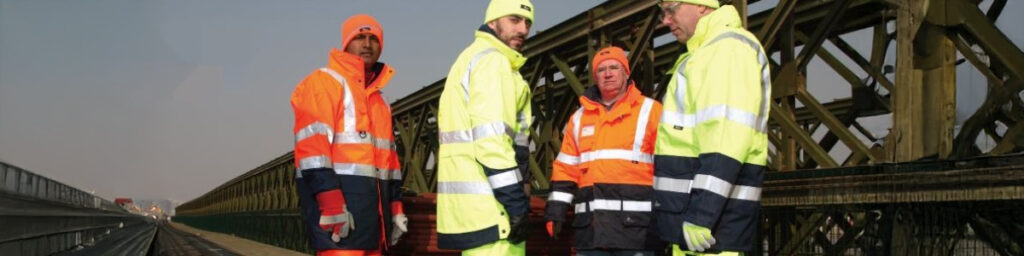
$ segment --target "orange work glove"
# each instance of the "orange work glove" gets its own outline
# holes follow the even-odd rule
[[[316,199],[318,203],[320,211],[320,215],[319,226],[325,231],[331,233],[331,239],[335,242],[339,242],[341,238],[347,237],[350,231],[354,229],[354,224],[353,217],[348,210],[343,196],[340,189],[334,189],[321,192],[316,195]]]

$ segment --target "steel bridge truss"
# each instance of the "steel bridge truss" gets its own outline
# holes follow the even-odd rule
[[[840,0],[822,1],[782,0],[773,8],[748,16],[747,25],[760,39],[772,56],[773,90],[774,103],[771,107],[771,169],[779,171],[911,161],[924,158],[957,159],[981,155],[996,155],[1020,151],[1024,145],[1024,106],[1019,95],[1024,75],[1024,53],[993,25],[1007,1],[994,1],[986,12],[969,0],[925,1]],[[671,41],[655,47],[655,39],[668,33],[657,18],[656,1],[613,1],[598,6],[530,38],[523,53],[530,59],[520,71],[534,90],[533,156],[530,165],[535,189],[547,189],[550,166],[560,147],[560,131],[577,105],[576,98],[592,83],[588,62],[596,50],[609,44],[628,49],[634,79],[645,94],[660,99],[669,76],[664,75],[685,46]],[[436,120],[437,102],[445,81],[440,80],[393,104],[399,148],[410,189],[420,192],[434,191],[436,182],[434,156],[438,148]],[[956,66],[966,60],[986,77],[990,96],[955,135]],[[828,65],[847,85],[817,84],[821,88],[849,88],[850,96],[823,103],[808,91],[806,67],[815,57]],[[882,138],[865,129],[858,118],[892,115],[891,134]],[[873,36],[869,53],[861,53],[841,36],[868,29]],[[995,148],[979,148],[978,136],[985,136],[996,142]],[[892,44],[896,47],[895,63],[886,63],[886,57]],[[822,46],[827,42],[840,51],[834,52]],[[895,65],[894,81],[889,74]]]
[[[734,0],[747,28],[759,38],[770,56],[773,83],[769,127],[771,173],[765,185],[761,253],[776,255],[837,255],[841,254],[938,255],[963,254],[964,240],[982,249],[967,254],[1023,255],[1024,228],[1021,224],[1024,189],[1024,157],[1019,154],[1024,148],[1024,52],[995,26],[1008,1],[946,0]],[[530,169],[533,195],[543,195],[549,188],[551,165],[561,146],[561,131],[586,87],[592,85],[589,62],[599,48],[612,44],[627,49],[633,80],[644,94],[660,100],[670,76],[664,75],[684,49],[659,22],[657,1],[608,1],[529,38],[522,53],[530,59],[520,71],[534,91]],[[237,216],[299,216],[291,152],[224,184],[177,209],[178,215],[190,218]],[[443,78],[392,104],[397,147],[402,163],[405,187],[410,193],[429,193],[436,190],[437,106],[444,82]],[[970,65],[985,78],[987,95],[983,103],[960,127],[956,127],[956,78],[958,65]],[[808,84],[808,65],[818,59],[840,78],[840,84]],[[861,123],[870,117],[890,120],[888,135],[874,134]],[[823,102],[808,89],[849,91],[844,97]],[[848,41],[854,32],[870,34],[868,51],[858,50],[856,41]],[[911,162],[931,159],[945,164],[922,165]],[[289,224],[279,230],[295,230],[296,221],[281,221]],[[748,8],[765,10],[748,14]],[[907,171],[918,167],[929,171]]]

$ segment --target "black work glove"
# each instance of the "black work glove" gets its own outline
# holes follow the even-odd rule
[[[530,184],[531,182],[532,174],[529,170],[529,161],[530,155],[528,147],[516,145],[514,148],[515,155],[515,159],[517,163],[519,171],[525,183]]]
[[[519,215],[517,216],[510,216],[509,220],[510,226],[510,233],[508,236],[507,240],[513,244],[517,244],[522,242],[526,240],[528,236],[529,230],[529,221],[527,215]]]

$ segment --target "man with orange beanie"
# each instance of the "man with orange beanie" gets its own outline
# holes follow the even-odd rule
[[[575,233],[575,246],[578,255],[654,255],[654,251],[663,247],[653,232],[652,211],[653,187],[653,152],[658,123],[662,109],[661,104],[643,95],[629,79],[630,71],[626,54],[619,47],[607,47],[595,53],[591,71],[597,85],[587,89],[579,99],[581,107],[572,115],[563,132],[561,151],[553,164],[552,177],[552,191],[548,199],[545,216],[549,236],[557,238],[565,223],[567,211],[573,210],[576,216],[571,225]]]
[[[320,255],[381,255],[407,231],[407,221],[400,199],[401,174],[394,143],[390,108],[379,91],[386,86],[394,72],[389,66],[378,61],[383,45],[383,35],[380,24],[370,15],[360,14],[351,17],[342,24],[341,50],[331,49],[326,67],[315,70],[298,84],[291,98],[295,116],[295,149],[296,179],[304,225],[312,247]]]

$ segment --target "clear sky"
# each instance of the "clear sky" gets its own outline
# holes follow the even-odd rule
[[[107,197],[166,198],[187,201],[234,177],[292,149],[292,114],[288,99],[295,84],[314,69],[325,65],[329,49],[340,44],[340,23],[353,14],[366,13],[376,16],[384,28],[384,49],[381,60],[394,66],[397,72],[384,94],[390,102],[443,77],[459,52],[472,41],[472,33],[482,22],[486,0],[377,1],[161,0],[146,1],[112,0],[68,1],[44,0],[0,0],[0,160]],[[533,0],[537,12],[534,32],[551,26],[602,2],[595,0]],[[823,102],[849,95],[849,86],[817,59],[809,66],[808,87]],[[1006,26],[1024,22],[1017,14],[1024,8],[1022,1],[1010,1],[998,24],[1018,45],[1024,42],[1024,26]],[[984,91],[965,86],[959,94],[958,119],[966,117],[984,96]],[[984,89],[983,77],[966,64],[959,66],[958,83]],[[843,37],[863,53],[868,52],[870,33],[865,31]],[[874,132],[885,133],[885,116],[865,125]],[[761,1],[751,9],[764,10],[775,1]],[[832,45],[824,47],[839,55]]]
[[[172,1],[94,0],[86,1],[0,0],[0,159],[108,198],[119,196],[189,200],[234,177],[292,149],[292,114],[288,99],[296,83],[314,69],[325,65],[329,50],[340,45],[340,24],[352,14],[367,13],[379,19],[384,31],[384,48],[381,60],[393,65],[397,73],[384,94],[389,102],[444,77],[458,53],[473,40],[473,31],[482,23],[487,1],[448,0],[414,1],[270,1],[266,0]],[[547,28],[600,3],[594,0],[570,1],[534,0],[536,15],[535,30]]]

